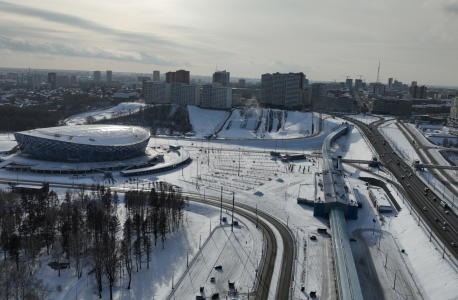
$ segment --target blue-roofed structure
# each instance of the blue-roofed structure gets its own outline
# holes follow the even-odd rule
[[[350,219],[357,219],[358,215],[358,203],[348,197],[345,187],[346,186],[340,171],[335,168],[332,158],[331,151],[331,144],[341,136],[347,134],[350,128],[348,124],[344,124],[335,131],[326,137],[323,143],[322,149],[323,155],[323,173],[322,171],[324,190],[325,195],[324,198],[316,201],[314,207],[314,216],[320,216],[328,218],[332,207],[341,207],[346,217]]]

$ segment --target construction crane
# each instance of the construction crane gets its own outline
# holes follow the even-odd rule
[[[350,76],[344,75],[342,76],[346,77],[347,80]]]
[[[360,81],[361,80],[363,75],[355,75],[358,76],[360,77]]]
[[[378,66],[377,78],[376,82],[379,83],[379,79],[380,65],[380,60]]]

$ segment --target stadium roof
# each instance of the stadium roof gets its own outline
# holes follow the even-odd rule
[[[150,132],[142,127],[118,125],[80,125],[78,126],[65,126],[45,128],[19,132],[18,134],[26,135],[41,138],[69,143],[82,144],[98,146],[110,146],[135,144],[146,140],[150,138]]]

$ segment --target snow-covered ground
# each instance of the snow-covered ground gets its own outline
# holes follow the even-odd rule
[[[297,204],[297,197],[306,194],[305,198],[316,197],[315,173],[320,172],[321,159],[313,156],[320,152],[324,138],[342,123],[342,119],[326,118],[324,122],[324,133],[311,138],[294,140],[280,139],[267,141],[257,140],[239,140],[233,141],[217,140],[203,141],[184,139],[169,139],[163,138],[151,139],[149,146],[169,145],[177,143],[189,151],[193,161],[182,169],[172,170],[162,173],[139,176],[140,188],[154,181],[166,181],[182,187],[184,192],[192,192],[219,197],[221,186],[224,186],[223,198],[230,200],[234,191],[236,202],[248,204],[272,215],[288,225],[296,237],[298,253],[295,269],[293,292],[295,299],[306,298],[308,294],[299,292],[303,285],[306,291],[316,290],[322,299],[332,299],[328,291],[333,291],[332,274],[328,273],[332,264],[328,237],[317,234],[317,227],[328,226],[328,220],[313,216],[313,207]],[[370,254],[376,265],[384,265],[388,248],[389,257],[399,266],[406,281],[413,277],[415,284],[410,282],[411,293],[417,293],[415,289],[416,284],[425,299],[453,299],[458,293],[458,275],[448,259],[442,260],[438,246],[431,243],[422,226],[414,226],[416,216],[409,214],[409,208],[403,206],[402,199],[398,201],[404,208],[395,218],[395,212],[380,219],[371,204],[364,183],[355,178],[360,175],[369,176],[346,165],[352,186],[359,189],[363,196],[364,206],[359,211],[359,220],[348,220],[349,232],[368,229],[361,233],[368,246],[374,248],[372,237],[367,232],[375,225],[375,229],[382,230],[394,238],[388,242],[388,235],[382,251],[371,248]],[[164,299],[171,290],[171,279],[173,274],[176,281],[186,268],[186,247],[191,247],[193,257],[197,252],[198,235],[202,232],[202,240],[206,239],[210,231],[208,218],[212,218],[212,227],[218,224],[218,210],[195,204],[188,213],[189,225],[166,240],[166,252],[156,248],[153,253],[154,265],[150,271],[143,270],[135,274],[133,291],[125,290],[125,277],[116,286],[116,299]],[[353,129],[349,134],[336,141],[333,146],[334,155],[342,154],[347,158],[370,159],[373,154],[358,130]],[[54,299],[63,299],[76,296],[75,283],[87,300],[95,296],[89,280],[84,277],[78,283],[70,270],[67,275],[52,284],[62,281],[63,292]],[[204,285],[208,296],[213,286],[205,279],[212,274],[217,274],[211,268],[217,260],[209,260],[200,272],[190,272],[193,283],[186,284],[186,298],[196,292],[195,288]],[[22,179],[43,180],[72,183],[72,179],[66,176],[36,174],[21,172],[10,172],[0,169],[0,178],[9,180]],[[400,152],[407,153],[413,150],[407,140],[392,122],[383,129],[384,133]],[[241,230],[232,237],[223,229],[217,229],[215,237],[232,244],[236,236],[242,244],[240,249],[256,253],[255,245],[247,239],[244,248],[242,235],[255,234],[252,230],[248,232]],[[288,164],[271,158],[268,151],[306,153],[307,159],[293,162],[295,168],[289,171]],[[389,287],[393,282],[393,266],[388,270],[380,270],[380,280],[392,299],[404,299]],[[114,172],[117,188],[135,188],[137,183]],[[214,128],[223,117],[198,120],[200,128]],[[213,251],[220,254],[235,251],[233,247],[222,247],[215,242]],[[56,278],[53,272],[39,270],[41,278],[53,275],[52,280]],[[92,178],[73,180],[92,184]],[[318,241],[310,241],[309,235],[317,235]],[[242,269],[233,268],[234,273],[241,274]],[[399,254],[400,249],[406,249],[406,254]],[[245,270],[248,282],[250,272]],[[412,154],[406,156],[411,160]]]
[[[314,133],[318,132],[319,118],[316,114],[289,111],[254,108],[249,108],[247,109],[237,109],[233,111],[231,116],[225,124],[219,134],[219,138],[238,139],[265,139],[298,138],[312,135],[312,121],[314,124]]]
[[[377,121],[381,119],[380,118],[375,116],[368,115],[362,114],[357,114],[353,115],[348,115],[346,116],[357,120],[366,124],[369,124]]]
[[[189,117],[195,133],[197,138],[201,138],[206,135],[214,134],[218,127],[221,127],[231,112],[226,111],[216,110],[204,109],[194,106],[188,106]]]
[[[420,158],[412,147],[410,143],[401,131],[401,129],[396,126],[396,120],[393,120],[383,123],[379,128],[392,146],[407,160],[412,163],[415,160],[420,160]]]
[[[80,125],[85,124],[87,116],[93,116],[97,121],[106,118],[108,119],[137,112],[140,108],[145,106],[145,103],[135,102],[124,102],[108,109],[101,109],[82,113],[75,116],[71,117],[66,120],[66,124],[70,126],[73,125]]]

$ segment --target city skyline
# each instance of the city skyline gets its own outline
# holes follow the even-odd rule
[[[345,75],[356,80],[359,73],[368,82],[376,81],[378,61],[381,61],[380,80],[385,83],[391,76],[403,82],[417,81],[427,85],[456,86],[454,50],[458,44],[458,37],[453,25],[454,18],[458,12],[458,1],[424,1],[419,5],[412,5],[411,1],[374,3],[330,1],[326,3],[286,1],[281,2],[251,2],[233,1],[226,6],[200,1],[188,2],[184,1],[162,2],[152,5],[150,1],[137,0],[126,9],[124,3],[116,1],[99,1],[95,3],[84,0],[64,5],[54,0],[39,4],[29,0],[25,0],[18,4],[8,1],[0,1],[0,24],[4,29],[0,35],[0,55],[4,58],[1,67],[51,69],[112,70],[116,72],[150,73],[154,70],[169,71],[185,69],[196,75],[210,75],[216,70],[228,70],[234,78],[259,78],[262,73],[283,72],[304,72],[311,81],[345,81]],[[220,23],[221,18],[234,21]]]

